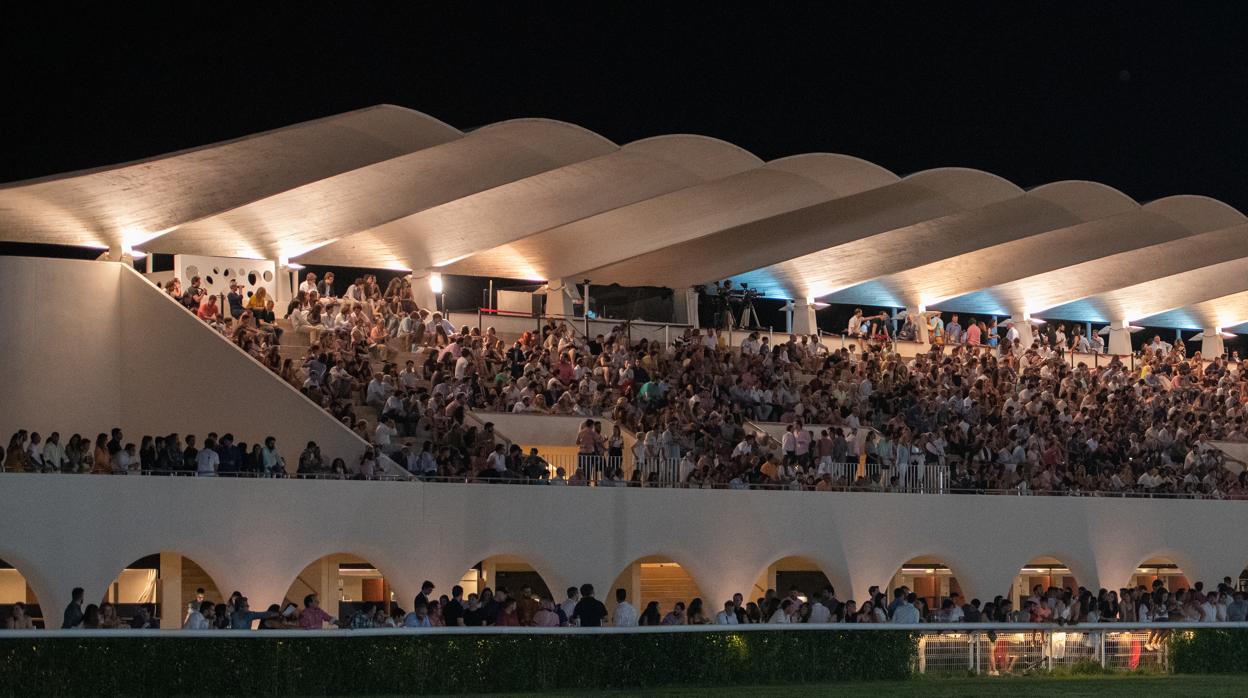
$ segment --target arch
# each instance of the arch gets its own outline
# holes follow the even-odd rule
[[[1013,558],[1011,566],[1000,571],[1011,572],[1014,576],[1011,581],[1015,588],[1024,569],[1053,569],[1067,571],[1056,573],[1058,577],[1071,577],[1077,580],[1077,585],[1089,588],[1094,592],[1104,584],[1098,579],[1094,556],[1077,555],[1074,550],[1062,548],[1038,548],[1027,554]],[[1032,576],[1045,576],[1039,572]]]
[[[465,596],[470,593],[478,593],[484,588],[489,587],[493,589],[506,588],[513,596],[523,588],[529,588],[536,597],[554,601],[558,590],[550,586],[545,577],[534,567],[522,557],[513,555],[494,555],[485,558],[467,570],[458,582],[464,588]]]
[[[1029,196],[1046,200],[1058,205],[1085,221],[1094,220],[1140,209],[1140,204],[1131,197],[1117,189],[1101,183],[1085,180],[1064,180],[1045,184],[1027,190]]]
[[[755,600],[763,595],[770,589],[781,595],[786,594],[790,588],[796,586],[800,596],[809,599],[815,599],[825,586],[832,586],[839,599],[843,600],[852,597],[847,571],[836,565],[829,565],[822,556],[815,554],[809,555],[791,554],[784,555],[762,568],[756,576],[753,588],[745,594],[746,600]]]
[[[1057,556],[1047,555],[1032,556],[1019,570],[1011,589],[1010,597],[1016,609],[1021,608],[1022,601],[1030,596],[1037,586],[1042,596],[1051,588],[1062,590],[1069,589],[1077,594],[1078,587],[1087,585],[1090,581],[1086,575],[1081,577],[1074,568]],[[1097,588],[1092,588],[1094,594]]]
[[[699,576],[695,570],[665,554],[654,554],[638,558],[625,567],[605,590],[595,589],[597,595],[612,611],[616,604],[615,589],[626,589],[628,599],[642,612],[651,601],[657,603],[661,615],[665,615],[673,609],[676,602],[682,602],[687,605],[695,598],[701,598],[708,615],[712,616],[724,599],[707,597],[707,588],[698,583]],[[716,592],[722,596],[724,592]]]
[[[563,159],[559,154],[575,154],[573,160],[583,160],[619,150],[618,144],[591,130],[575,124],[548,118],[517,118],[493,123],[471,131],[472,134],[485,134],[513,142],[549,157]]]
[[[941,167],[922,171],[905,176],[901,181],[921,186],[952,201],[959,206],[967,209],[976,208],[1024,194],[1023,190],[1009,180],[994,174],[971,168],[955,167]]]
[[[348,552],[335,552],[321,556],[303,566],[291,579],[281,599],[250,599],[253,610],[262,610],[272,603],[280,601],[283,608],[292,603],[301,609],[305,607],[305,597],[316,593],[323,609],[331,615],[342,620],[348,620],[354,612],[366,604],[381,605],[389,614],[396,606],[410,611],[413,597],[406,600],[397,592],[391,577],[371,557]]]
[[[1158,199],[1144,204],[1143,209],[1169,218],[1193,231],[1200,232],[1220,229],[1241,224],[1248,220],[1239,210],[1224,202],[1210,197],[1199,195],[1174,195]]]
[[[829,153],[803,153],[773,160],[764,165],[763,169],[780,171],[799,176],[815,183],[839,197],[847,196],[898,182],[898,176],[889,170],[874,163],[848,155]]]
[[[438,586],[438,594],[450,595],[451,586],[458,584],[465,587],[465,598],[471,590],[463,582],[485,562],[503,563],[505,571],[520,573],[529,570],[539,578],[552,595],[552,599],[557,603],[563,600],[565,587],[595,580],[575,570],[556,570],[543,552],[527,542],[502,540],[493,545],[483,548],[485,552],[459,556],[450,560],[444,565],[432,568],[427,578]],[[484,585],[495,586],[493,578],[487,573]],[[495,564],[495,573],[499,570]]]
[[[694,174],[703,179],[715,179],[762,166],[764,161],[738,145],[713,137],[691,134],[668,134],[640,139],[621,146],[623,151],[634,152],[669,163]]]
[[[0,556],[0,629],[3,629],[17,604],[22,604],[26,616],[31,618],[37,628],[59,628],[60,619],[55,608],[43,606],[37,591],[18,566]]]
[[[1198,580],[1188,576],[1193,570],[1179,562],[1170,554],[1160,553],[1147,556],[1132,570],[1130,578],[1125,585],[1130,588],[1140,586],[1150,590],[1155,580],[1160,580],[1166,589],[1172,592],[1178,589],[1191,589]]]
[[[123,624],[131,622],[143,609],[165,629],[181,628],[191,605],[198,599],[199,589],[203,589],[203,600],[215,603],[224,603],[227,592],[222,590],[213,576],[194,559],[177,552],[163,551],[137,557],[123,567],[100,593],[92,589],[86,589],[85,603],[111,603],[116,607],[117,615]]]
[[[944,561],[948,557],[931,555],[920,555],[910,558],[901,564],[888,583],[887,589],[880,589],[886,598],[886,603],[891,603],[896,589],[906,588],[920,599],[925,601],[929,614],[938,611],[944,599],[951,598],[955,595],[967,597],[964,602],[969,600],[968,592],[963,589],[952,567]],[[978,590],[969,593],[980,593]]]

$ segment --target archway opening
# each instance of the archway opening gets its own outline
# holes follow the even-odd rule
[[[478,608],[466,610],[465,624],[505,625],[513,622],[522,625],[531,625],[535,614],[542,602],[560,603],[564,597],[555,598],[555,592],[537,570],[523,558],[511,555],[494,555],[481,561],[465,572],[457,584],[463,588],[465,606],[471,606],[470,597],[476,595]],[[438,590],[439,611],[445,611],[441,608],[444,595],[449,599],[452,589]],[[507,608],[506,599],[515,599],[515,609]],[[443,621],[448,621],[444,612]]]
[[[45,610],[41,606],[32,588],[26,579],[16,567],[5,561],[0,559],[0,629],[10,629],[43,628],[50,627],[44,616]],[[57,627],[54,618],[51,627]]]
[[[891,580],[885,595],[885,605],[891,605],[896,597],[896,591],[903,588],[915,594],[923,609],[921,613],[924,620],[934,616],[945,599],[953,599],[956,604],[960,605],[965,603],[958,580],[951,569],[937,558],[930,556],[920,556],[905,562]]]
[[[1016,577],[1010,595],[1010,599],[1015,609],[1021,609],[1023,601],[1033,597],[1044,599],[1054,594],[1061,594],[1068,591],[1073,595],[1078,593],[1078,581],[1069,568],[1056,557],[1042,556],[1033,559],[1024,566]]]
[[[795,590],[799,599],[804,602],[817,598],[825,587],[834,586],[819,565],[807,558],[798,556],[789,556],[772,563],[755,583],[746,601],[756,601],[763,598],[770,592],[782,597]]]
[[[336,553],[322,557],[306,566],[295,578],[286,592],[281,608],[286,609],[292,605],[301,610],[306,607],[306,600],[309,595],[316,595],[322,609],[344,624],[348,624],[356,614],[370,611],[375,615],[379,609],[389,618],[405,609],[410,610],[411,599],[404,606],[395,598],[391,586],[375,565],[358,556],[346,553]]]
[[[1160,581],[1163,587],[1172,593],[1179,589],[1191,589],[1192,585],[1185,575],[1182,569],[1170,559],[1163,557],[1154,557],[1146,560],[1137,567],[1131,579],[1131,587],[1142,587],[1146,590],[1152,590],[1155,582]]]
[[[669,558],[661,556],[649,556],[638,559],[619,574],[609,590],[602,591],[596,590],[598,596],[613,614],[616,604],[616,589],[624,589],[628,600],[644,613],[650,604],[654,603],[661,619],[673,611],[678,603],[686,610],[693,599],[702,599],[704,612],[712,618],[724,600],[709,600],[705,598],[697,583],[683,566]]]
[[[147,627],[167,629],[181,628],[190,612],[205,600],[217,604],[224,602],[223,595],[211,577],[193,560],[180,554],[167,552],[144,556],[127,565],[109,585],[100,602],[101,622],[110,628],[115,623],[120,627]],[[111,605],[111,610],[106,609],[105,604]]]

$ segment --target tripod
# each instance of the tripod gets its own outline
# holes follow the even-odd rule
[[[757,313],[753,300],[746,300],[741,312],[740,325],[741,329],[746,329],[752,326],[757,327],[761,327],[761,322]],[[751,318],[753,321],[751,324]]]

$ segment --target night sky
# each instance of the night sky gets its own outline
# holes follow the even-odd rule
[[[840,152],[868,159],[901,174],[939,166],[970,166],[999,174],[1024,187],[1070,178],[1102,181],[1142,201],[1179,193],[1210,195],[1248,211],[1240,160],[1248,144],[1248,4],[1048,3],[759,3],[750,8],[638,3],[555,3],[342,4],[330,15],[302,5],[176,3],[140,12],[126,9],[95,17],[70,8],[4,9],[0,29],[6,103],[0,114],[4,145],[0,181],[13,181],[160,154],[380,103],[394,103],[426,112],[462,129],[516,117],[550,117],[584,125],[619,143],[673,131],[705,134],[737,143],[765,159],[812,151]]]
[[[767,159],[809,151],[841,152],[865,158],[902,174],[938,166],[971,166],[1000,174],[1025,187],[1068,178],[1100,180],[1142,200],[1178,193],[1208,194],[1248,210],[1239,161],[1248,143],[1248,5],[1039,2],[945,3],[938,10],[916,3],[870,3],[760,4],[754,9],[587,3],[566,8],[544,3],[350,4],[350,11],[329,14],[258,4],[176,3],[163,10],[89,17],[70,10],[4,11],[3,36],[6,106],[0,112],[5,147],[0,180],[9,181],[145,157],[384,102],[419,109],[462,129],[525,115],[551,117],[585,125],[620,143],[670,132],[702,133],[734,142]]]

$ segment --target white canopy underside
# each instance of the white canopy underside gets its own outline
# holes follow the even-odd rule
[[[620,146],[579,126],[545,119],[516,119],[463,133],[427,115],[400,107],[383,105],[133,163],[0,186],[0,240],[271,259],[360,267],[410,269],[522,279],[590,278],[596,284],[684,287],[732,277],[774,297],[1011,315],[1026,313],[1080,321],[1130,321],[1177,327],[1228,328],[1248,320],[1248,218],[1222,202],[1199,196],[1172,196],[1143,205],[1104,184],[1062,181],[1025,190],[993,174],[962,168],[940,168],[900,177],[879,166],[847,155],[813,153],[764,162],[737,146],[702,136],[669,134]]]

